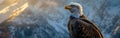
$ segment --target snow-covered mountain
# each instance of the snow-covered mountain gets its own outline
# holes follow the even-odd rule
[[[69,33],[67,28],[67,24],[69,19],[70,12],[69,11],[64,9],[64,6],[70,3],[71,2],[75,2],[80,3],[83,7],[84,14],[88,17],[89,21],[90,20],[97,25],[100,29],[105,38],[120,38],[120,14],[119,16],[120,12],[120,0],[113,0],[115,1],[111,0],[11,0],[13,1],[9,0],[0,0],[0,24],[1,22],[0,27],[0,38],[69,38]]]

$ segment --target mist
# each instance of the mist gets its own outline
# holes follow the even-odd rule
[[[70,3],[71,2],[75,2],[80,3],[83,7],[83,11],[87,18],[98,26],[104,37],[105,38],[120,38],[120,14],[119,16],[120,12],[120,1],[118,0],[113,0],[115,1],[111,0],[0,0],[0,24],[1,22],[0,27],[0,37],[3,38],[70,38],[69,35],[67,24],[68,24],[70,13],[69,11],[64,9],[64,6]]]

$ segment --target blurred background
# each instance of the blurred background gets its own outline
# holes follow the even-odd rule
[[[0,38],[70,38],[69,35],[68,29],[67,28],[67,24],[69,19],[70,13],[69,11],[64,9],[64,6],[70,3],[71,2],[75,2],[80,3],[83,7],[84,13],[90,21],[91,21],[97,25],[100,29],[104,37],[105,38],[120,38],[120,0],[0,0]]]

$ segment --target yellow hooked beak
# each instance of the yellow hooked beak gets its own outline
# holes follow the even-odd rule
[[[64,9],[69,10],[73,7],[70,6],[65,6]]]

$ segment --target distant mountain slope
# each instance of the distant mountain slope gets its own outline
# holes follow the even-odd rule
[[[70,2],[76,2],[80,3],[83,7],[83,9],[85,14],[88,18],[88,19],[97,24],[105,38],[120,38],[120,31],[119,33],[120,29],[120,14],[119,16],[120,12],[120,1],[118,0],[113,0],[115,1],[111,0],[13,0],[5,2],[6,0],[3,1],[3,2],[0,2],[0,24],[1,22],[0,27],[0,38],[13,38],[11,37],[20,38],[69,38],[69,32],[68,34],[67,24],[69,19],[69,15],[70,15],[69,11],[65,10],[64,7],[66,5]]]

